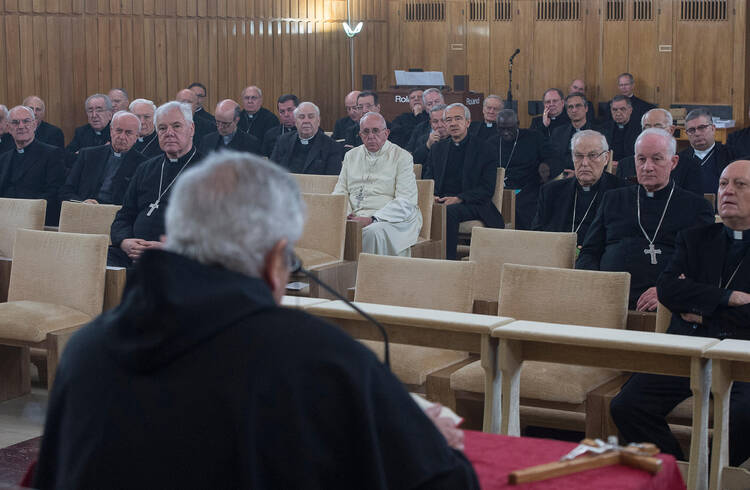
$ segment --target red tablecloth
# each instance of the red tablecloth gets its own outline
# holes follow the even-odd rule
[[[507,489],[531,489],[535,490],[550,489],[655,489],[685,490],[685,485],[673,456],[660,454],[658,457],[664,462],[660,473],[652,476],[645,472],[620,465],[596,469],[543,481],[512,486],[507,483],[509,472],[531,466],[555,461],[574,448],[578,444],[554,440],[504,436],[472,431],[465,431],[465,454],[472,463],[479,478],[483,490]]]

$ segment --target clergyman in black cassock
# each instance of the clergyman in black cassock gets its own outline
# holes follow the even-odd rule
[[[472,137],[487,141],[491,138],[497,135],[497,117],[499,113],[503,108],[503,101],[498,95],[488,95],[483,102],[483,120],[471,122],[468,132]]]
[[[434,104],[429,112],[430,116],[428,123],[428,132],[422,132],[419,124],[412,135],[413,140],[414,146],[411,150],[413,160],[415,164],[425,164],[428,158],[430,150],[435,143],[449,137],[448,131],[443,118],[444,111],[446,106],[443,104]]]
[[[572,137],[576,132],[589,129],[596,129],[591,123],[587,116],[588,111],[585,96],[579,93],[575,93],[567,96],[565,100],[566,113],[567,113],[570,123],[558,127],[551,132],[551,136],[545,143],[543,151],[544,158],[544,162],[548,164],[550,168],[550,177],[554,178],[564,170],[573,170],[573,163],[571,155],[570,144]]]
[[[716,142],[714,147],[702,158],[698,156],[691,146],[679,153],[680,161],[678,165],[683,164],[698,170],[697,174],[700,178],[700,187],[694,191],[699,194],[710,193],[715,193],[718,186],[719,176],[723,170],[735,157],[728,146],[726,146],[719,142]]]
[[[154,130],[149,134],[141,137],[140,135],[133,148],[134,150],[148,158],[151,158],[161,154],[162,151],[159,145],[158,138],[156,131]]]
[[[408,149],[408,143],[416,126],[421,123],[429,120],[429,115],[428,110],[424,105],[422,97],[423,90],[419,89],[412,89],[408,96],[409,100],[409,111],[403,113],[398,116],[392,121],[391,136],[390,140],[404,149]]]
[[[550,88],[543,94],[544,113],[540,116],[534,117],[531,122],[529,129],[537,131],[546,138],[550,137],[553,130],[558,127],[570,122],[565,109],[564,96],[560,90],[555,88]],[[549,120],[548,126],[544,124],[545,114]]]
[[[281,136],[292,133],[296,133],[296,126],[290,126],[280,125],[269,129],[264,136],[261,151],[262,156],[270,157],[273,152],[276,145]]]
[[[65,148],[64,134],[60,128],[42,120],[36,130],[36,139],[42,142],[61,148]]]
[[[240,111],[239,106],[236,101],[229,99],[224,99],[217,104],[215,111],[215,131],[203,137],[200,148],[203,153],[208,153],[224,149],[229,149],[257,154],[261,154],[261,142],[251,134],[243,132],[238,129],[238,125],[240,120]]]
[[[270,111],[262,106],[263,100],[262,93],[258,87],[250,86],[243,89],[241,105],[243,109],[241,113],[238,126],[239,130],[251,134],[262,143],[266,132],[271,128],[280,125],[279,119]]]
[[[304,139],[298,132],[288,133],[280,137],[275,147],[270,159],[285,168],[291,173],[329,175],[340,175],[343,157],[343,149],[339,144],[325,134],[322,130],[318,129],[316,133],[309,139]]]
[[[70,144],[66,148],[67,152],[74,154],[83,148],[102,145],[110,141],[110,127],[108,122],[106,126],[99,130],[96,130],[89,124],[84,125],[76,128],[74,137]]]
[[[345,139],[347,134],[351,127],[358,124],[359,119],[361,115],[357,106],[357,98],[360,92],[358,91],[351,91],[345,98],[345,108],[348,115],[338,119],[335,123],[333,132],[331,137],[337,141]]]
[[[659,278],[657,285],[659,301],[670,309],[672,317],[668,333],[722,339],[731,338],[750,340],[750,234],[750,161],[740,161],[730,165],[722,176],[723,189],[732,189],[725,193],[719,187],[719,212],[726,224],[715,223],[683,231],[677,236],[673,258]],[[668,427],[664,417],[679,403],[692,395],[689,379],[659,375],[635,374],[624,386],[621,392],[611,403],[612,416],[624,438],[629,441],[652,441],[663,451],[684,460],[680,446]],[[734,382],[731,391],[729,414],[729,457],[731,466],[738,466],[750,457],[750,441],[747,437],[750,427],[750,383]],[[732,212],[734,216],[727,216],[727,211]]]
[[[66,168],[69,171],[75,161],[77,152],[86,147],[99,146],[109,142],[111,138],[110,129],[110,122],[113,115],[111,102],[107,96],[102,94],[95,94],[88,97],[85,103],[86,112],[88,119],[88,123],[80,127],[76,128],[73,138],[66,148]]]
[[[612,119],[608,121],[598,129],[606,138],[610,148],[613,153],[612,160],[617,162],[626,157],[634,155],[634,146],[637,138],[641,131],[641,121],[632,117],[633,110],[629,100],[623,96],[616,96],[612,101],[610,105],[610,110],[612,113]]]
[[[0,135],[0,154],[1,154],[15,148],[16,147],[15,142],[12,137],[10,133],[4,133]]]
[[[728,135],[726,146],[728,146],[733,155],[737,157],[745,157],[750,156],[750,126],[736,131],[735,131]]]

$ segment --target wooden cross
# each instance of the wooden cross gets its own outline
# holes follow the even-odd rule
[[[606,443],[600,440],[584,439],[579,446],[558,461],[535,466],[511,472],[508,478],[508,483],[512,485],[544,480],[588,470],[612,465],[621,464],[646,471],[655,475],[661,468],[662,461],[654,456],[659,453],[658,447],[651,443],[633,444],[626,447],[618,446],[616,439]]]

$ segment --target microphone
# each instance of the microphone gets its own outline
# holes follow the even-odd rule
[[[344,302],[351,308],[367,320],[378,328],[383,337],[384,343],[384,364],[390,371],[389,342],[387,332],[383,325],[376,320],[371,316],[363,311],[327,284],[321,280],[309,271],[302,267],[302,263],[298,257],[294,254],[294,258],[290,268],[292,273],[300,273],[312,280],[322,287],[331,294]]]
[[[510,58],[510,62],[512,62],[515,57],[520,53],[520,49],[517,48]]]

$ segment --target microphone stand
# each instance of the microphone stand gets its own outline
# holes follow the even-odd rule
[[[512,110],[512,103],[513,99],[512,92],[512,79],[513,63],[513,59],[515,55],[514,55],[510,58],[509,63],[509,85],[507,95],[507,100],[510,104]]]

